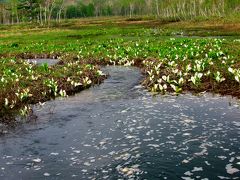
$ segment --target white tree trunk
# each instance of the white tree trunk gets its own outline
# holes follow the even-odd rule
[[[160,14],[159,8],[159,4],[158,0],[155,0],[156,6],[157,15],[159,18]]]

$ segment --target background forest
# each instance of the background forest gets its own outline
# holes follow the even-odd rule
[[[60,21],[63,19],[67,19],[84,17],[107,16],[128,16],[130,17],[140,15],[153,16],[163,18],[173,18],[177,20],[181,20],[192,19],[198,17],[206,17],[215,16],[221,17],[239,14],[240,10],[240,0],[0,0],[0,24],[12,24],[22,22],[36,22],[40,24],[44,24],[48,23],[52,20]]]

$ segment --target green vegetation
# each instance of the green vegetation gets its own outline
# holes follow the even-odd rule
[[[205,91],[240,97],[240,35],[238,29],[240,24],[236,23],[232,27],[230,22],[221,24],[220,22],[215,26],[211,25],[211,20],[202,22],[202,25],[193,21],[188,21],[176,23],[170,23],[166,21],[154,20],[140,20],[134,21],[116,17],[114,18],[74,20],[69,20],[61,24],[51,28],[37,28],[30,24],[10,26],[2,26],[0,32],[1,39],[0,44],[0,117],[1,121],[8,122],[12,115],[19,112],[23,115],[30,111],[28,105],[46,101],[57,96],[65,96],[70,95],[90,86],[102,82],[106,76],[99,70],[99,65],[113,65],[136,66],[140,67],[146,76],[142,84],[152,92],[163,93],[170,92],[177,94],[188,91],[195,92],[201,92]],[[61,61],[52,67],[45,64],[39,66],[29,62],[25,59],[32,58],[42,58],[57,58]],[[217,35],[224,35],[224,37],[213,37]]]
[[[65,58],[64,62],[62,61],[57,65],[49,67],[47,64],[45,64],[38,66],[25,60],[9,59],[1,59],[1,63],[0,70],[1,74],[0,85],[1,90],[0,95],[1,108],[0,113],[1,117],[4,122],[9,122],[8,115],[17,111],[18,109],[21,115],[26,115],[30,110],[29,104],[33,104],[46,101],[58,96],[64,97],[75,92],[77,92],[90,86],[93,84],[97,84],[101,82],[106,76],[96,67],[90,64],[84,63],[78,60],[74,61],[67,61]]]

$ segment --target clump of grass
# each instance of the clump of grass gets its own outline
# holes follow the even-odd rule
[[[8,115],[19,113],[22,115],[26,115],[30,109],[28,105],[46,101],[47,100],[60,96],[64,97],[68,95],[72,94],[88,87],[94,84],[100,83],[106,76],[100,71],[98,67],[91,64],[82,64],[80,60],[75,61],[71,60],[65,60],[61,65],[57,65],[49,67],[47,64],[40,66],[30,63],[25,60],[13,59],[1,59],[2,64],[0,67],[0,86],[1,90],[0,95],[0,118],[5,119]]]
[[[178,94],[184,91],[190,91],[199,92],[206,91],[219,93],[225,95],[231,95],[240,97],[240,93],[239,89],[240,85],[240,70],[234,67],[237,62],[223,50],[223,44],[224,40],[217,39],[207,40],[209,39],[187,40],[178,40],[172,39],[169,44],[172,48],[165,57],[160,54],[160,59],[152,59],[143,61],[144,67],[147,77],[143,83],[144,86],[153,92],[158,92],[162,93],[171,92]]]

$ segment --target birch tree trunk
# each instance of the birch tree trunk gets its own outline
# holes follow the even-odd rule
[[[42,12],[42,5],[40,3],[39,8],[39,20],[41,25],[43,25]]]
[[[155,2],[157,14],[158,18],[160,15],[159,8],[159,4],[158,0],[155,0]]]
[[[44,11],[45,9],[44,14],[44,20],[46,24],[47,22],[47,7],[45,5]]]

